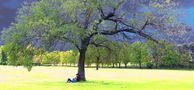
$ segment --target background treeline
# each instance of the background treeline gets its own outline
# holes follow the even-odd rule
[[[88,52],[87,51],[86,65],[90,66],[91,65],[95,63],[97,70],[98,68],[98,66],[101,65],[101,67],[112,67],[125,68],[129,67],[144,68],[192,68],[193,66],[193,61],[189,50],[183,49],[181,49],[175,45],[167,43],[163,41],[160,41],[159,44],[153,43],[155,42],[148,41],[148,42],[141,43],[143,42],[136,42],[131,44],[125,43],[114,43],[112,46],[110,45],[109,44],[109,48],[103,47],[98,47],[90,46]]]
[[[130,44],[126,42],[113,42],[109,43],[105,46],[100,46],[90,45],[87,51],[86,55],[86,59],[85,63],[87,67],[96,67],[97,70],[100,67],[121,68],[193,68],[194,64],[190,53],[189,50],[183,49],[181,49],[175,45],[167,43],[164,41],[160,41],[159,44],[149,41],[145,42],[135,42]],[[33,60],[34,65],[48,65],[73,66],[77,66],[79,55],[78,51],[74,50],[65,51],[65,52],[61,51],[45,52],[33,56]],[[1,46],[0,51],[0,64],[4,65],[8,64],[8,65],[12,63],[9,57],[9,54],[5,52],[7,50],[4,50],[3,46]],[[21,64],[18,62],[14,62],[16,63]]]

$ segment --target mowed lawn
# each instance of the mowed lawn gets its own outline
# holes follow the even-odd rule
[[[66,79],[69,77],[74,77],[77,71],[77,68],[61,67],[33,67],[32,71],[28,72],[25,68],[21,67],[5,66],[0,66],[0,90],[194,90],[194,71],[184,70],[150,70],[142,69],[144,70],[136,69],[101,69],[97,71],[93,68],[86,68],[86,70],[87,82],[75,83],[66,83]]]

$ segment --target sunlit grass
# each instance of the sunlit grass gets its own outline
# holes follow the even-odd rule
[[[74,77],[77,71],[77,68],[57,67],[34,67],[31,72],[29,72],[25,69],[21,67],[14,67],[0,66],[0,90],[193,90],[194,88],[194,71],[174,70],[150,70],[128,69],[101,69],[97,71],[93,68],[87,68],[86,71],[87,78],[88,82],[74,83],[66,83],[67,76],[68,77]]]

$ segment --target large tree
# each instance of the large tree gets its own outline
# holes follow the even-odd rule
[[[125,37],[127,38],[131,35],[138,35],[156,42],[158,41],[149,34],[155,32],[169,32],[170,30],[166,28],[172,25],[175,16],[175,10],[177,3],[172,0],[39,0],[31,4],[27,3],[24,3],[22,8],[19,10],[18,15],[15,22],[4,32],[4,36],[7,49],[6,49],[9,54],[9,60],[16,62],[20,61],[29,68],[31,68],[31,62],[29,58],[38,53],[33,51],[36,48],[42,48],[48,51],[59,50],[59,47],[68,47],[74,49],[76,48],[80,53],[78,65],[78,73],[81,77],[81,80],[85,81],[85,68],[84,70],[85,57],[87,49],[90,44],[95,44],[102,45],[104,42],[96,43],[94,39],[97,36],[101,35],[105,37],[109,40],[113,40],[116,38],[110,38],[117,35],[117,38]],[[28,57],[26,59],[22,57]]]

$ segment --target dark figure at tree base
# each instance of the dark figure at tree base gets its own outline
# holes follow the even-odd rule
[[[78,74],[76,74],[76,77],[72,79],[68,78],[67,81],[69,83],[73,83],[81,81],[80,80],[80,75]]]

